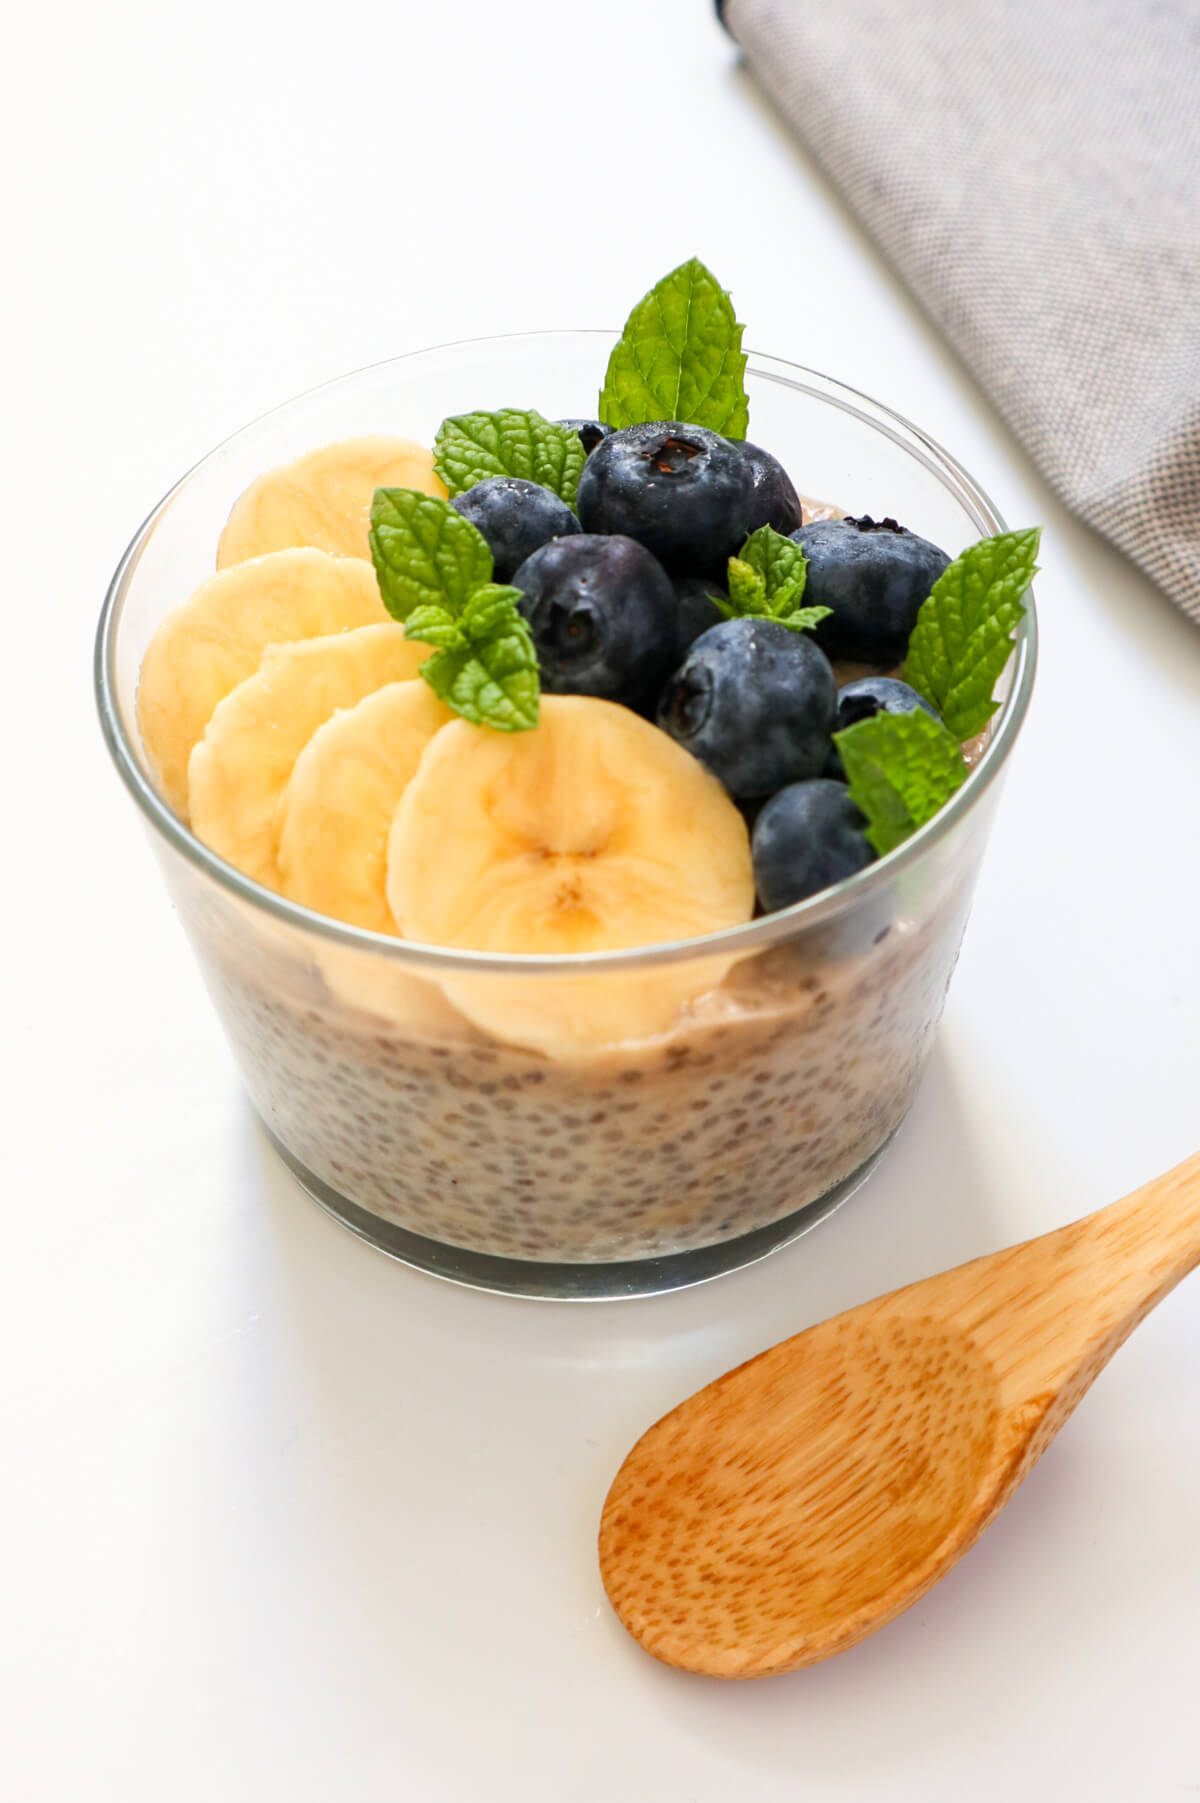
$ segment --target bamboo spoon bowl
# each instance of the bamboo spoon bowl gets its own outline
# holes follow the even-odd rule
[[[1152,1308],[1200,1261],[1200,1154],[1132,1195],[1072,1225],[876,1299],[790,1338],[708,1385],[651,1427],[627,1456],[608,1494],[599,1531],[600,1565],[609,1600],[627,1629],[655,1658],[685,1670],[732,1679],[768,1675],[819,1662],[851,1647],[911,1606],[947,1572],[999,1513],[1114,1352]]]

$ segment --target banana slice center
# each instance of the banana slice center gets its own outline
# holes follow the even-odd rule
[[[625,948],[700,934],[748,918],[754,903],[746,825],[714,780],[664,734],[624,708],[583,697],[542,697],[542,722],[534,732],[508,738],[456,722],[433,739],[395,818],[388,851],[388,900],[404,936],[497,951],[561,954]]]

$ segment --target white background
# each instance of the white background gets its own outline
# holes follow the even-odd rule
[[[1200,1602],[1200,1295],[1185,1285],[1138,1331],[995,1529],[927,1601],[858,1650],[810,1673],[730,1688],[660,1669],[627,1639],[604,1603],[593,1548],[601,1497],[631,1439],[669,1404],[761,1346],[856,1300],[1087,1212],[1193,1151],[1197,1133],[1200,637],[1116,552],[1067,517],[825,183],[756,94],[703,0],[272,6],[55,3],[11,10],[3,50],[3,664],[3,1254],[0,1281],[0,1795],[17,1800],[594,1803],[825,1799],[1181,1798],[1200,1792],[1195,1640]],[[318,1213],[278,1166],[251,1117],[134,814],[103,752],[90,697],[90,638],[109,573],[138,521],[177,475],[224,434],[278,400],[349,368],[428,343],[508,329],[619,322],[650,281],[694,252],[731,284],[752,346],[825,369],[910,415],[963,459],[1015,525],[1044,521],[1043,662],[934,1060],[911,1118],[871,1184],[820,1233],[753,1270],[672,1299],[593,1307],[523,1304],[457,1291],[387,1262]]]

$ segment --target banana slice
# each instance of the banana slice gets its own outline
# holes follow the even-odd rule
[[[386,896],[386,846],[395,809],[432,735],[455,717],[423,681],[409,679],[385,685],[320,725],[297,759],[282,799],[278,863],[283,893],[304,906],[379,933],[397,934]],[[342,1000],[405,1033],[439,1037],[471,1031],[434,982],[418,978],[376,954],[328,942],[316,948],[316,961],[329,989]]]
[[[281,800],[298,756],[314,733],[339,708],[349,708],[384,684],[414,678],[430,647],[405,638],[403,626],[390,622],[269,648],[257,672],[237,686],[219,703],[188,763],[188,801],[193,832],[221,856],[267,887],[280,888],[278,861]]]
[[[443,498],[448,492],[433,469],[433,452],[405,438],[374,436],[338,441],[261,475],[236,501],[218,543],[218,570],[274,550],[309,545],[334,554],[369,559],[369,512],[374,490],[381,486],[405,487]]]
[[[190,753],[223,696],[257,670],[268,645],[329,634],[387,620],[372,565],[362,559],[342,558],[311,548],[296,548],[255,558],[216,574],[163,619],[144,656],[136,697],[138,728],[163,794],[176,813],[187,819],[187,769]]]
[[[388,843],[388,901],[404,937],[457,947],[509,953],[585,953],[686,939],[747,921],[754,909],[754,885],[746,822],[714,778],[668,736],[622,706],[591,698],[542,696],[540,725],[533,731],[507,736],[455,721],[432,738],[396,812]],[[734,960],[712,955],[633,975],[446,977],[442,986],[461,1013],[499,1037],[563,1057],[664,1032],[683,1005],[716,986]]]
[[[329,993],[358,1011],[371,1015],[383,1029],[389,1028],[406,1040],[415,1038],[443,1042],[476,1038],[475,1030],[453,1006],[438,983],[420,978],[376,954],[329,942],[315,947],[315,963]]]
[[[304,906],[376,932],[394,934],[397,929],[386,895],[387,838],[397,806],[432,736],[456,717],[422,680],[405,680],[386,685],[320,725],[298,756],[282,800],[278,863],[283,893]]]
[[[313,735],[296,760],[281,803],[278,861],[282,892],[304,906],[376,932],[395,935],[397,929],[386,898],[387,837],[398,802],[432,736],[455,717],[423,681],[409,679],[388,684],[328,719]],[[466,1024],[435,983],[418,978],[376,954],[328,942],[316,948],[317,963],[329,989],[344,1001],[407,1034],[462,1036]]]

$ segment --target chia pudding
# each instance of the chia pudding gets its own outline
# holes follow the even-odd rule
[[[174,860],[167,873],[256,1108],[272,1134],[318,1182],[370,1215],[419,1236],[487,1256],[559,1263],[604,1263],[666,1256],[729,1241],[786,1219],[848,1179],[885,1143],[907,1113],[929,1052],[965,926],[975,868],[959,852],[870,896],[851,911],[737,963],[720,986],[682,1009],[675,1027],[655,1038],[564,1060],[498,1040],[450,1010],[415,1027],[389,1015],[380,958],[258,919]]]

